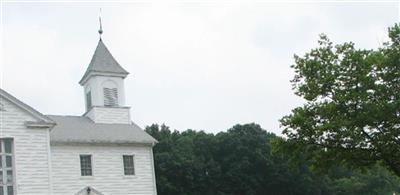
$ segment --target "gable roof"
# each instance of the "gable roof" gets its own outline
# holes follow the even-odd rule
[[[50,141],[53,143],[104,143],[121,144],[125,143],[150,144],[155,144],[157,141],[152,137],[140,128],[139,126],[132,122],[132,124],[109,124],[95,123],[87,117],[83,116],[65,116],[47,115],[57,123],[57,126],[54,127],[50,134]]]
[[[38,125],[44,127],[50,127],[55,125],[55,122],[51,119],[28,105],[19,100],[15,97],[10,94],[4,90],[0,88],[0,96],[1,96],[19,107],[20,108],[24,110],[30,114],[39,121],[37,122],[28,122],[28,125],[36,126]]]
[[[99,75],[101,75],[106,74],[104,75],[112,74],[121,76],[125,78],[129,73],[123,68],[121,66],[115,59],[111,54],[103,42],[102,39],[100,39],[97,46],[90,63],[84,75],[80,81],[81,86],[88,78],[90,75],[90,73],[95,73]]]

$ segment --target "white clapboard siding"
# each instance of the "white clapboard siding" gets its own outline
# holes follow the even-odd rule
[[[155,194],[155,188],[153,180],[152,160],[151,147],[141,146],[126,146],[106,145],[102,146],[86,145],[51,145],[52,171],[53,194],[70,195],[78,192],[85,187],[89,186],[106,195],[148,195]],[[80,161],[79,154],[92,154],[93,176],[81,176],[80,169]],[[134,154],[135,170],[135,176],[124,176],[123,163],[123,156],[127,154]]]
[[[37,121],[35,118],[17,106],[1,97],[0,96],[0,101],[3,105],[3,109],[0,113],[0,138],[10,137],[14,139],[14,158],[16,174],[15,175],[15,180],[17,184],[15,189],[18,195],[22,195],[26,194],[33,195],[43,195],[50,194],[49,176],[48,141],[48,129],[38,128],[28,128],[24,125],[26,121]]]
[[[92,107],[92,108],[85,116],[89,117],[92,120],[96,123],[115,124],[131,124],[130,112],[129,107]]]

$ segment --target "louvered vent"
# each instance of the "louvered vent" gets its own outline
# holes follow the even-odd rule
[[[113,107],[118,106],[118,93],[117,88],[103,88],[104,98],[104,105],[107,106]]]

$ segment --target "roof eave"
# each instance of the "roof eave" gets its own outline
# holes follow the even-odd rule
[[[157,142],[157,141],[147,142],[143,142],[123,141],[113,141],[95,140],[50,140],[50,143],[53,145],[88,145],[86,144],[95,145],[113,145],[132,146],[149,146],[153,147]]]
[[[94,71],[92,70],[85,73],[85,74],[79,82],[79,83],[82,87],[88,81],[90,77],[95,76],[106,76],[117,77],[126,78],[127,75],[129,75],[129,72],[121,73],[112,72],[102,71]]]
[[[29,127],[30,128],[51,128],[55,126],[57,124],[55,123],[51,123],[42,121],[38,122],[32,121],[27,121],[26,123],[25,121],[25,126]]]
[[[4,90],[0,88],[0,95],[7,99],[8,100],[22,108],[26,111],[30,113],[35,118],[46,123],[50,123],[48,124],[54,123],[55,125],[55,121],[44,115],[35,109],[21,101]]]

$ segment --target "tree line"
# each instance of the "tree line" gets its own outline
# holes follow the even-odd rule
[[[335,162],[330,162],[334,165],[324,172],[318,171],[308,156],[307,151],[303,150],[303,155],[287,153],[282,147],[282,142],[287,142],[283,138],[268,132],[255,123],[250,124],[236,125],[224,132],[214,134],[201,131],[187,130],[182,132],[170,130],[168,126],[155,124],[146,127],[146,131],[160,142],[154,148],[154,153],[156,180],[158,193],[162,195],[194,195],[198,194],[223,195],[304,194],[387,194],[400,193],[400,179],[378,163],[370,168],[363,170],[352,170]]]

